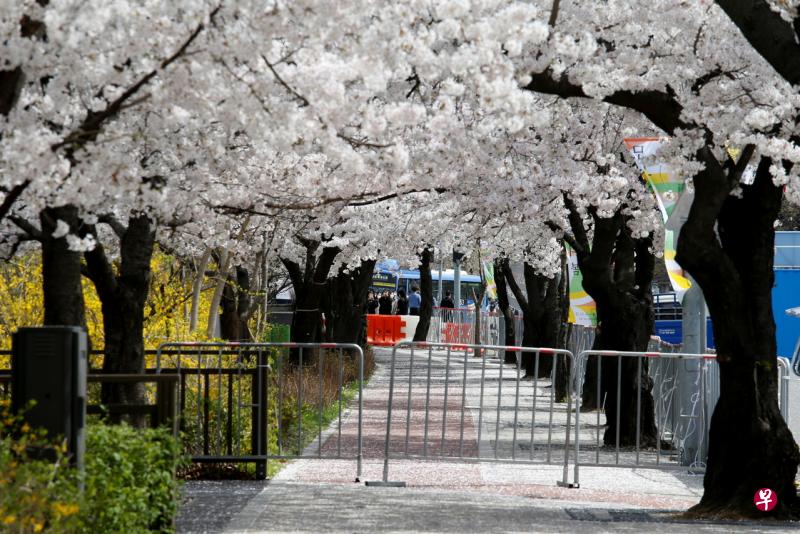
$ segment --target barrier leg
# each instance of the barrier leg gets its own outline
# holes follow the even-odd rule
[[[388,403],[386,432],[384,454],[383,477],[381,481],[366,481],[365,486],[384,487],[406,487],[405,481],[388,481],[390,441],[391,431],[392,408],[395,374],[395,365],[397,349],[395,347],[392,353],[390,368],[390,374]]]
[[[557,481],[557,485],[561,487],[574,488],[580,487],[577,480],[577,454],[576,457],[576,478],[574,483],[569,483],[568,479],[569,465],[570,441],[571,419],[570,408],[572,405],[572,392],[575,376],[575,362],[573,357],[570,361],[569,378],[567,390],[566,415],[567,415],[563,472],[561,481]],[[577,425],[578,423],[578,416],[576,410],[576,447],[579,440]],[[553,354],[554,366],[556,366],[558,355]]]

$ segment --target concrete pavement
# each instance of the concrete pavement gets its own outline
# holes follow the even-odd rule
[[[665,533],[792,532],[797,530],[793,525],[746,522],[702,522],[681,520],[676,510],[655,510],[617,503],[613,504],[533,498],[436,489],[402,488],[375,488],[357,484],[329,484],[298,482],[270,482],[257,494],[246,499],[246,503],[221,529],[217,524],[179,521],[179,532],[192,533],[356,532],[360,533],[419,532],[467,533],[506,532],[546,533],[579,532],[654,532]],[[186,487],[190,496],[194,490],[194,482]]]
[[[474,365],[461,375],[463,387],[448,388],[449,397],[445,399],[441,362],[434,363],[430,393],[424,388],[428,367],[424,359],[403,362],[398,369],[413,384],[410,396],[407,385],[396,390],[392,451],[419,454],[424,446],[447,457],[458,450],[466,456],[491,457],[495,449],[501,459],[530,452],[532,444],[540,458],[552,452],[554,465],[453,461],[423,461],[413,458],[391,460],[390,479],[408,482],[407,488],[376,488],[354,483],[356,462],[348,460],[298,460],[290,463],[270,482],[188,482],[178,524],[178,532],[649,532],[655,529],[666,532],[780,532],[797,530],[794,525],[686,522],[677,515],[698,501],[702,493],[702,477],[679,470],[632,468],[580,467],[580,489],[561,488],[554,483],[562,477],[563,435],[568,409],[556,402],[555,418],[542,432],[533,410],[518,421],[512,411],[491,409],[502,398],[501,405],[537,406],[548,407],[551,390],[545,380],[521,382],[518,390],[513,365],[500,380],[498,360],[482,370],[491,386],[482,393],[474,380]],[[365,391],[363,480],[381,479],[388,382],[387,351],[377,351],[378,368]],[[354,447],[356,422],[352,412],[342,425],[343,448]],[[330,439],[323,443],[321,455],[332,455],[339,444]],[[425,431],[424,405],[431,408],[429,435]],[[791,391],[793,403],[800,401],[800,391]],[[535,428],[536,436],[524,438]],[[502,391],[493,388],[507,382]],[[800,407],[790,415],[800,415]]]

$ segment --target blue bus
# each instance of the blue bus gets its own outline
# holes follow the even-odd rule
[[[418,270],[412,270],[396,268],[396,262],[385,261],[379,263],[373,275],[370,289],[375,292],[404,290],[408,295],[414,286],[419,287],[420,274]],[[447,291],[453,294],[454,286],[454,269],[445,269],[440,272],[438,269],[432,269],[431,273],[432,277],[434,299],[436,306]],[[480,276],[461,271],[460,276],[461,295],[466,304],[473,301],[472,295],[473,289],[477,290],[480,288],[481,280]],[[439,281],[441,275],[442,295],[439,294]]]

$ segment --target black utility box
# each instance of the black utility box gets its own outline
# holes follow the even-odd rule
[[[24,419],[32,428],[45,428],[50,438],[64,437],[67,441],[68,450],[73,462],[79,469],[83,467],[85,440],[87,365],[87,335],[81,327],[56,326],[20,328],[13,336],[12,375],[12,410],[16,413],[23,409]],[[36,402],[32,408],[25,409],[32,400]]]

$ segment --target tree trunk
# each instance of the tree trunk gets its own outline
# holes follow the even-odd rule
[[[250,280],[248,270],[238,265],[233,273],[229,276],[222,295],[221,302],[222,311],[220,315],[220,337],[228,341],[249,342],[252,338],[248,324],[250,308]]]
[[[481,319],[481,305],[486,289],[485,283],[483,283],[483,276],[481,276],[482,282],[478,291],[473,290],[473,297],[475,304],[475,312],[473,344],[478,345],[482,344],[481,331],[482,322]],[[474,348],[474,357],[483,357],[482,349],[478,348]],[[479,269],[483,268],[479,260]]]
[[[40,214],[40,221],[42,232],[42,265],[44,312],[44,325],[80,326],[86,328],[84,302],[81,283],[81,253],[70,250],[65,237],[54,238],[53,234],[60,219],[69,225],[71,232],[75,233],[79,225],[78,211],[75,206],[67,205],[54,208],[45,208]]]
[[[711,420],[708,458],[702,500],[690,511],[705,515],[739,515],[764,517],[765,513],[755,509],[753,498],[759,488],[770,488],[778,495],[777,507],[769,514],[779,517],[797,517],[800,510],[794,482],[800,457],[797,444],[780,413],[777,401],[777,373],[775,328],[771,304],[771,292],[773,284],[774,221],[780,208],[782,191],[773,184],[769,171],[771,159],[761,158],[753,185],[743,185],[741,199],[727,193],[738,181],[736,174],[729,178],[713,157],[706,156],[706,169],[695,178],[695,201],[679,238],[677,259],[702,288],[712,319],[720,376],[720,395]]]
[[[120,254],[119,273],[115,274],[112,266],[100,244],[85,253],[87,277],[94,283],[102,307],[105,339],[103,371],[109,373],[143,373],[145,366],[145,351],[143,335],[145,309],[151,276],[151,261],[155,243],[155,230],[152,222],[145,214],[131,217],[120,237]],[[102,404],[146,404],[144,384],[104,384],[101,390]],[[143,426],[145,422],[142,416],[129,419],[135,426]],[[93,227],[88,226],[81,233],[97,233]],[[112,417],[113,421],[118,422],[120,417]]]
[[[317,343],[321,341],[321,306],[327,279],[334,261],[341,249],[334,247],[324,247],[318,259],[314,255],[320,243],[306,242],[306,258],[304,271],[295,261],[281,259],[287,269],[295,292],[295,309],[291,327],[291,341],[298,343]],[[295,365],[299,364],[301,351],[293,348],[290,352],[290,361]],[[308,350],[303,350],[303,358],[307,361]]]
[[[328,291],[325,299],[326,304],[327,330],[326,337],[328,341],[340,343],[354,343],[362,345],[365,339],[365,310],[367,295],[376,263],[374,259],[362,260],[359,267],[346,273],[343,266],[338,275],[328,281]]]
[[[566,250],[562,242],[560,258],[561,266],[559,283],[557,288],[559,313],[557,320],[558,324],[557,326],[558,330],[556,342],[554,347],[562,349],[567,348],[567,339],[569,327],[568,321],[570,304],[569,295],[569,277],[568,272]],[[562,355],[556,358],[557,364],[555,386],[555,395],[558,400],[566,400],[568,391],[571,386],[570,375],[572,368],[572,364],[567,357]],[[573,356],[577,357],[577,353]]]
[[[205,277],[206,270],[211,257],[211,251],[207,250],[202,256],[196,270],[195,277],[192,289],[192,298],[189,323],[189,330],[193,333],[197,328],[199,312],[199,307],[201,294]]]
[[[615,445],[617,441],[616,433],[619,429],[619,444],[623,446],[634,446],[637,441],[637,403],[642,402],[639,406],[641,433],[639,437],[641,446],[655,446],[657,433],[654,416],[655,408],[652,393],[653,382],[648,373],[647,362],[642,358],[622,357],[618,358],[602,357],[600,366],[601,376],[600,400],[605,401],[606,429],[604,440],[605,445]],[[598,323],[602,326],[598,329],[596,345],[602,350],[646,352],[652,326],[652,311],[648,305],[636,300],[597,301]],[[588,388],[596,388],[596,383],[587,383]]]
[[[414,341],[426,341],[432,315],[433,287],[431,269],[431,262],[433,253],[431,249],[426,247],[420,255],[420,286],[421,296],[420,319],[413,338]]]
[[[800,517],[794,481],[800,456],[796,443],[778,412],[776,397],[777,372],[773,317],[771,311],[772,248],[774,216],[780,203],[781,190],[773,185],[768,172],[772,162],[764,157],[759,163],[754,185],[741,185],[741,176],[755,149],[755,145],[747,145],[736,162],[726,161],[723,167],[714,155],[711,146],[702,146],[695,156],[705,167],[694,177],[695,199],[678,240],[676,259],[695,279],[702,289],[712,317],[720,371],[720,397],[711,421],[708,459],[702,501],[691,511],[700,516],[748,516],[788,518]],[[780,17],[766,2],[717,1],[760,52],[780,50],[787,44],[798,48],[796,18],[790,31],[771,31]],[[682,120],[683,108],[672,91],[618,91],[602,98],[606,102],[638,111],[667,133],[672,134],[679,128],[707,134],[707,130]],[[529,89],[565,97],[585,97],[583,89],[570,83],[566,75],[555,81],[548,71],[533,74]],[[755,509],[753,497],[759,488],[771,488],[779,497],[776,507],[769,515]],[[786,63],[787,54],[778,52],[772,66],[791,66],[780,73],[791,80],[795,62]],[[742,190],[741,200],[730,195],[739,186]],[[570,220],[580,216],[571,209]],[[576,235],[572,241],[587,243]]]
[[[516,345],[516,337],[514,316],[511,312],[505,276],[505,270],[508,263],[508,258],[497,258],[495,261],[495,266],[494,270],[498,296],[498,307],[503,318],[504,326],[504,337],[503,344],[507,346],[512,346]],[[504,351],[502,358],[505,363],[514,363],[516,357],[514,351]]]
[[[231,254],[222,248],[217,255],[217,270],[214,291],[209,307],[209,313],[206,334],[209,339],[218,337],[217,326],[217,322],[219,319],[222,297],[227,281],[230,266]]]
[[[573,233],[572,237],[565,236],[576,252],[583,279],[583,287],[597,304],[598,323],[595,347],[605,350],[646,352],[653,323],[652,297],[650,290],[654,267],[654,257],[651,251],[652,237],[633,239],[620,208],[614,216],[607,218],[599,217],[594,209],[589,209],[595,226],[590,247],[581,216],[572,200],[565,195],[564,202],[569,211],[569,220]],[[647,362],[640,358],[628,357],[613,358],[600,357],[600,395],[595,400],[605,404],[606,426],[604,441],[605,445],[635,446],[655,446],[657,437],[654,404],[652,393],[653,382],[649,376]],[[584,389],[596,389],[596,381],[586,380]],[[590,358],[587,365],[596,367],[598,358]]]
[[[535,272],[531,265],[524,263],[525,292],[519,287],[507,261],[503,266],[505,279],[515,296],[523,312],[523,333],[522,346],[530,347],[558,348],[561,329],[560,276],[548,278]],[[536,373],[536,354],[532,352],[523,352],[522,357],[522,365],[525,370],[525,377],[533,377]],[[553,356],[540,354],[537,378],[550,377],[552,372]]]

